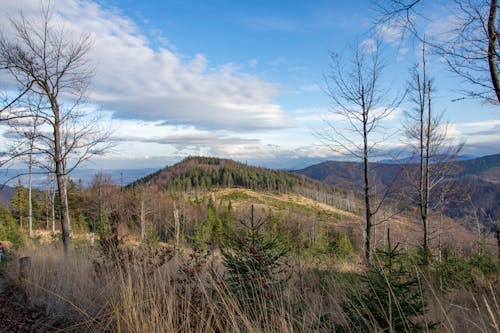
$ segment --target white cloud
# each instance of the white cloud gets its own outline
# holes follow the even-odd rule
[[[463,138],[467,138],[467,144],[471,144],[481,142],[489,142],[497,146],[500,141],[500,120],[491,120],[485,121],[452,124],[455,128],[459,131]]]
[[[399,23],[395,21],[388,21],[381,24],[377,25],[376,31],[378,36],[385,42],[392,44],[399,44],[403,36],[404,31]]]
[[[278,86],[247,74],[241,73],[231,65],[216,67],[211,67],[205,55],[197,54],[190,59],[165,48],[153,49],[148,39],[131,20],[115,10],[108,10],[93,2],[85,0],[58,0],[56,8],[56,22],[63,23],[66,31],[90,34],[93,40],[93,47],[90,55],[96,66],[96,75],[93,81],[93,91],[90,97],[92,102],[113,113],[113,118],[161,121],[170,124],[189,124],[200,128],[246,130],[277,128],[284,128],[291,125],[290,120],[280,106],[272,101],[278,94]],[[39,0],[29,0],[22,2],[15,0],[1,0],[0,5],[0,18],[4,23],[6,14],[16,15],[21,8],[28,19],[37,12]]]
[[[370,38],[366,38],[368,39],[364,39],[360,44],[360,46],[364,53],[369,54],[371,54],[377,51],[377,43],[374,39]]]

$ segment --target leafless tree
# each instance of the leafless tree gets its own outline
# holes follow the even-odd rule
[[[384,68],[380,54],[380,44],[367,47],[360,45],[353,47],[345,62],[338,54],[333,54],[331,71],[325,76],[326,86],[326,92],[332,103],[332,112],[333,120],[325,119],[326,129],[317,132],[318,137],[334,151],[353,157],[363,162],[363,189],[365,209],[365,257],[367,264],[371,264],[371,254],[372,248],[371,241],[374,222],[374,216],[379,210],[384,200],[374,203],[375,192],[371,185],[370,178],[370,160],[378,145],[385,139],[380,136],[381,122],[386,118],[397,108],[401,101],[401,97],[389,100],[388,96],[392,96],[387,89],[383,89],[381,80]]]
[[[145,242],[146,238],[146,234],[148,230],[148,216],[155,212],[154,211],[153,207],[151,207],[152,202],[151,189],[146,186],[147,185],[140,184],[138,185],[134,185],[132,188],[133,197],[136,204],[135,211],[139,221],[140,233],[141,241]]]
[[[478,98],[489,103],[496,104],[500,103],[500,82],[499,78],[500,56],[500,20],[497,13],[499,6],[497,0],[455,0],[452,5],[447,4],[450,26],[434,35],[434,38],[426,41],[433,52],[440,56],[447,64],[450,71],[471,84],[475,88],[465,90],[466,95],[473,98]],[[380,25],[389,24],[393,27],[399,27],[402,35],[415,37],[420,41],[424,40],[423,35],[422,22],[429,23],[430,19],[423,13],[426,4],[435,4],[435,2],[426,0],[373,0],[379,13],[376,23]]]
[[[0,165],[21,158],[27,162],[28,166],[28,222],[29,238],[33,237],[32,227],[33,223],[32,204],[32,189],[33,167],[35,163],[35,156],[37,153],[35,150],[35,142],[37,138],[39,128],[42,122],[35,116],[29,118],[27,117],[20,118],[10,117],[7,123],[11,130],[5,133],[4,136],[11,138],[12,142],[10,149],[8,149]],[[15,178],[22,175],[16,174]],[[13,176],[10,180],[14,178]]]
[[[87,194],[86,201],[86,207],[88,207],[87,215],[91,224],[92,235],[94,235],[96,229],[105,230],[109,222],[111,212],[111,208],[106,203],[106,198],[110,197],[113,190],[113,183],[111,175],[108,175],[102,172],[99,172],[94,175],[91,185],[86,193]]]
[[[43,129],[38,133],[37,150],[49,156],[53,163],[53,169],[49,170],[55,174],[58,191],[58,199],[61,209],[62,236],[66,255],[70,253],[70,220],[67,200],[66,179],[68,174],[82,162],[94,155],[103,153],[109,146],[105,143],[110,133],[106,131],[100,131],[95,122],[84,110],[88,86],[94,71],[87,58],[91,43],[88,35],[75,37],[67,33],[62,26],[57,26],[52,23],[53,11],[52,7],[42,7],[37,18],[27,18],[21,13],[16,17],[10,19],[13,34],[9,36],[4,35],[0,36],[0,67],[17,82],[18,94],[2,106],[3,118],[16,117],[31,117],[34,113],[43,123]]]
[[[407,186],[402,186],[409,190],[406,197],[411,198],[418,207],[423,229],[423,238],[422,245],[424,264],[428,264],[429,254],[429,218],[432,210],[437,210],[445,201],[453,187],[451,182],[447,182],[447,178],[452,175],[454,168],[453,164],[463,145],[451,145],[447,137],[446,125],[442,119],[442,114],[434,111],[432,101],[434,91],[433,82],[429,76],[427,71],[425,42],[423,43],[421,60],[420,64],[414,67],[410,84],[409,94],[411,101],[415,107],[407,112],[404,125],[406,138],[413,153],[413,159],[406,171]]]

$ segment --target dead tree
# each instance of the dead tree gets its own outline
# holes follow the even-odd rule
[[[365,257],[367,264],[371,264],[373,218],[381,206],[383,199],[377,203],[373,202],[375,193],[370,181],[370,160],[378,145],[384,140],[375,136],[380,129],[382,121],[386,118],[397,108],[401,101],[401,97],[388,100],[389,93],[387,89],[382,89],[381,77],[385,66],[381,61],[379,44],[368,48],[359,45],[353,48],[345,61],[338,54],[333,54],[331,71],[325,76],[326,86],[325,90],[332,103],[331,111],[334,120],[325,119],[326,129],[317,131],[317,135],[332,151],[353,157],[361,161],[363,165],[363,192],[365,207]]]
[[[442,120],[442,115],[434,111],[432,100],[434,89],[432,81],[427,71],[425,42],[422,46],[421,63],[413,68],[409,91],[410,100],[415,107],[411,110],[407,111],[404,125],[405,133],[412,155],[412,161],[408,165],[406,172],[408,185],[403,187],[407,188],[406,198],[410,197],[418,207],[423,230],[422,247],[424,264],[428,265],[429,255],[429,218],[432,210],[436,210],[448,199],[453,183],[446,180],[454,172],[453,163],[462,147],[461,143],[456,146],[449,144],[446,131],[446,125]]]

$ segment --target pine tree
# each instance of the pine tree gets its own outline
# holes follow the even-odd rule
[[[27,189],[23,185],[19,178],[18,183],[15,187],[16,191],[10,201],[10,208],[13,216],[19,223],[19,225],[22,229],[27,220],[28,208],[28,196]]]
[[[230,291],[235,293],[243,308],[251,309],[253,305],[264,302],[271,301],[268,305],[272,305],[277,291],[281,290],[285,285],[288,279],[287,272],[287,267],[284,260],[289,250],[274,239],[266,239],[262,231],[265,221],[261,220],[256,222],[254,219],[254,208],[252,204],[251,213],[251,217],[249,223],[241,222],[245,232],[240,236],[233,234],[227,239],[226,246],[221,249],[224,267],[226,268],[226,275],[224,280],[228,286]]]
[[[418,281],[403,262],[402,253],[398,248],[399,243],[392,247],[389,240],[386,250],[377,250],[375,256],[375,263],[362,279],[366,286],[366,291],[352,294],[347,301],[343,302],[342,307],[350,320],[351,331],[360,332],[367,332],[375,330],[382,332],[419,332],[431,330],[437,324],[431,323],[424,324],[418,319],[427,312],[427,305],[419,287]]]

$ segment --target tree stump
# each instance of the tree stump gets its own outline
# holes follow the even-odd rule
[[[26,279],[31,269],[31,257],[27,256],[19,258],[19,278],[22,279]]]

